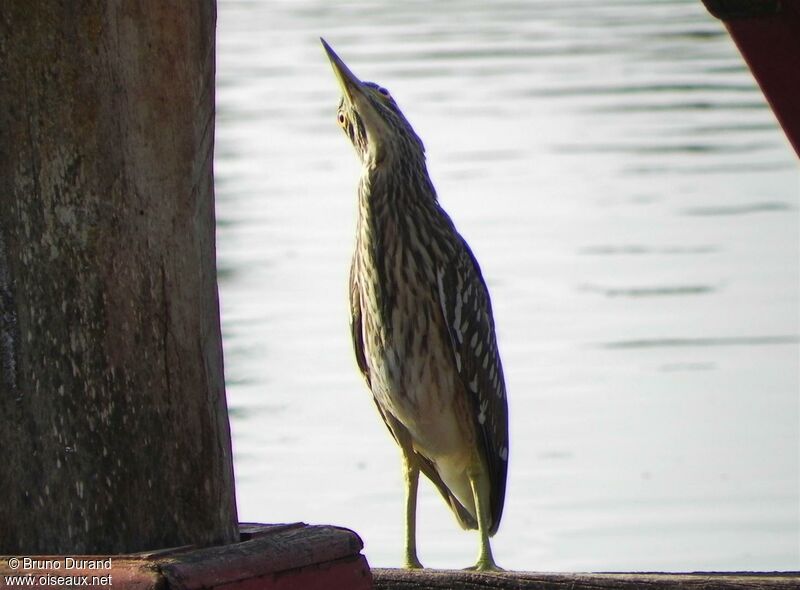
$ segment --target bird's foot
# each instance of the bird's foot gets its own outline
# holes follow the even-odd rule
[[[424,567],[419,560],[415,554],[407,554],[404,559],[403,567],[406,569],[423,569]]]
[[[497,565],[492,558],[479,558],[475,565],[465,568],[465,571],[490,572],[504,572],[505,570]]]

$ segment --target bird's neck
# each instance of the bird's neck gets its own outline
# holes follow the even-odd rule
[[[370,302],[368,313],[377,314],[382,320],[378,322],[385,341],[391,341],[392,317],[397,295],[407,288],[409,264],[417,267],[416,260],[429,259],[431,228],[423,227],[439,210],[435,192],[423,165],[419,167],[393,169],[383,165],[372,168],[365,167],[359,186],[359,195],[356,249],[356,257],[361,268],[368,269],[360,284],[364,300]],[[421,270],[429,282],[435,281],[432,265],[428,264]]]
[[[445,260],[447,256],[444,250],[449,250],[449,240],[446,235],[442,235],[442,229],[452,227],[452,223],[446,213],[439,206],[435,190],[429,178],[423,161],[421,165],[408,162],[399,168],[379,167],[364,170],[359,186],[357,247],[360,257],[376,267],[383,282],[391,281],[390,274],[398,269],[395,263],[399,254],[401,263],[412,257],[418,256],[430,262],[435,258]]]
[[[393,158],[388,156],[379,163],[366,165],[363,170],[359,186],[359,214],[363,220],[374,220],[381,223],[394,223],[411,208],[438,208],[436,192],[430,180],[423,154],[416,157]]]

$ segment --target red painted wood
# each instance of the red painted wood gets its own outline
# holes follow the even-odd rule
[[[58,576],[74,576],[75,587],[124,590],[161,590],[166,587],[172,590],[324,590],[369,590],[373,588],[372,576],[366,559],[361,553],[363,546],[360,537],[350,530],[329,526],[311,526],[300,523],[285,525],[267,525],[251,524],[241,525],[242,541],[231,545],[202,548],[182,547],[128,555],[104,556],[69,556],[75,559],[110,560],[110,567],[73,569],[67,567],[67,556],[36,556],[37,560],[57,561],[60,567],[48,566],[36,569],[15,568],[12,556],[0,556],[0,589],[37,588],[63,588],[65,581]],[[35,584],[23,586],[4,576],[34,576]],[[93,576],[98,576],[97,585],[85,585],[79,577],[85,575],[90,583]]]
[[[362,556],[358,557],[284,572],[259,578],[252,578],[214,587],[214,590],[362,590],[371,590],[373,586],[372,575],[366,559]]]
[[[291,527],[268,531],[264,534],[252,534],[250,539],[236,544],[194,550],[165,558],[159,561],[160,570],[172,588],[179,588],[187,590],[220,587],[242,580],[267,576],[358,556],[363,545],[359,537],[351,531],[331,526],[313,526],[298,525]]]
[[[21,588],[62,589],[71,582],[76,587],[100,590],[109,590],[109,588],[122,588],[126,590],[154,590],[163,586],[163,578],[146,563],[139,559],[130,559],[123,556],[79,556],[74,559],[111,559],[111,567],[98,569],[78,568],[70,568],[65,556],[35,556],[36,561],[50,560],[59,563],[59,568],[51,567],[27,569],[21,566],[16,568],[9,567],[10,556],[1,556],[0,561],[0,589],[17,590]],[[19,579],[22,578],[33,578],[33,585],[28,585]],[[85,584],[82,576],[86,576]]]

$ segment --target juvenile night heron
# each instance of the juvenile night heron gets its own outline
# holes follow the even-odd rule
[[[488,539],[498,530],[504,504],[509,447],[506,392],[488,291],[475,257],[439,203],[426,168],[424,146],[387,90],[373,83],[360,81],[322,39],[343,95],[338,108],[338,123],[350,139],[364,167],[358,187],[358,213],[356,245],[350,273],[351,334],[357,361],[382,417],[402,451],[406,491],[405,567],[422,568],[416,553],[416,497],[420,470],[435,484],[463,528],[480,530],[480,550],[475,569],[497,569]]]

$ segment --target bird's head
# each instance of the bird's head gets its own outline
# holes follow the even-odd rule
[[[400,110],[388,90],[372,82],[363,82],[355,76],[323,38],[321,40],[331,63],[342,92],[337,114],[337,120],[339,125],[350,139],[365,166],[374,167],[392,161],[396,158],[424,157],[424,146]]]

